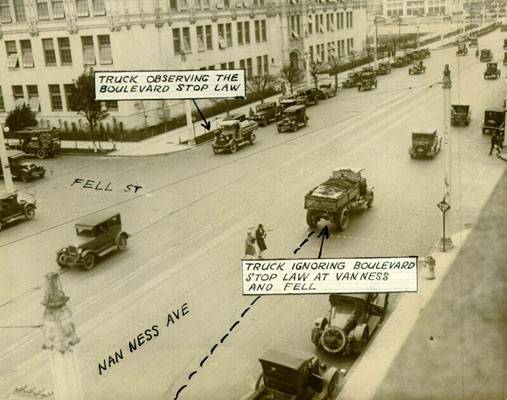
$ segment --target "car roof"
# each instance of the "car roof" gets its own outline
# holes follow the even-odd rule
[[[335,172],[344,171],[350,171],[356,174],[359,174],[362,170],[363,172],[364,168],[354,167],[337,167],[339,168],[334,168],[332,172],[333,172],[333,175]]]
[[[346,297],[358,299],[366,302],[367,301],[370,294],[368,293],[332,293],[334,294],[330,294],[330,300],[335,298]]]
[[[490,107],[492,108],[488,108],[484,111],[487,112],[505,112],[505,109],[497,107]]]
[[[437,130],[436,128],[423,128],[421,129],[417,129],[412,131],[412,134],[424,134],[431,135],[436,134]]]
[[[224,120],[220,122],[221,127],[222,126],[233,126],[239,123],[239,121],[237,120]]]
[[[261,103],[257,105],[257,107],[262,106],[271,106],[276,105],[276,102],[263,102],[265,103]]]
[[[450,105],[453,106],[465,106],[470,107],[470,104],[458,103],[454,103]]]
[[[281,351],[276,350],[272,349],[268,349],[261,357],[259,360],[262,361],[278,364],[294,369],[298,369],[305,363],[314,358],[312,354],[308,353],[298,350],[293,349]]]
[[[303,105],[294,105],[289,107],[284,111],[287,112],[295,112],[301,110],[299,109],[303,109],[306,107]]]
[[[98,225],[114,217],[119,216],[120,216],[120,213],[110,213],[106,214],[104,213],[100,213],[98,214],[92,215],[88,217],[86,217],[75,224],[76,228],[78,226],[85,226],[90,227]]]

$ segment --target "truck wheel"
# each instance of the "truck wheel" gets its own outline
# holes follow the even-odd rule
[[[24,214],[26,218],[26,219],[30,220],[34,218],[35,214],[35,207],[32,205],[27,205],[24,210]]]
[[[233,153],[237,152],[238,148],[238,146],[236,142],[232,142],[231,146],[230,147],[230,152]]]
[[[30,177],[28,173],[24,172],[23,171],[20,175],[20,180],[21,178],[22,182],[27,183],[30,179]]]
[[[307,224],[310,228],[314,228],[317,225],[318,219],[314,214],[313,210],[308,210],[307,213],[306,218]]]
[[[65,262],[66,260],[66,256],[64,252],[61,252],[57,254],[57,258],[56,261],[60,268],[66,268],[67,266]]]
[[[349,225],[350,219],[349,211],[347,207],[343,207],[338,213],[337,224],[338,229],[342,231],[346,229]]]
[[[217,149],[214,147],[212,147],[212,149],[214,153],[214,154],[218,154],[219,153],[218,149]]]
[[[253,145],[256,139],[256,135],[253,133],[250,135],[249,142],[252,146]]]
[[[374,195],[372,192],[371,197],[367,202],[367,207],[370,208],[371,208],[374,200]]]
[[[117,247],[119,251],[125,251],[127,247],[127,237],[124,235],[122,235],[119,239]]]
[[[46,158],[46,151],[42,149],[38,149],[40,150],[37,150],[36,154],[37,158],[42,159]]]
[[[85,270],[89,270],[93,268],[95,265],[95,255],[92,253],[87,253],[83,260],[83,267]]]

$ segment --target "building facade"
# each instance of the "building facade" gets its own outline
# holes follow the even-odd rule
[[[335,1],[261,0],[0,0],[0,120],[17,104],[26,103],[37,113],[37,119],[45,126],[85,128],[85,120],[70,109],[67,98],[75,79],[86,69],[103,70],[196,69],[245,69],[247,76],[267,74],[277,75],[283,65],[292,62],[304,68],[304,56],[325,61],[330,53],[349,54],[360,49],[364,41],[365,5],[357,2],[339,3]],[[184,105],[178,101],[112,101],[103,103],[110,113],[104,124],[121,124],[126,128],[140,128],[157,124],[184,113]]]
[[[465,2],[461,0],[383,0],[382,9],[383,15],[386,17],[405,16],[409,17],[426,16],[447,16],[451,17],[457,14],[462,14],[465,6]]]

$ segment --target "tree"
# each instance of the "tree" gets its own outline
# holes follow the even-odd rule
[[[324,68],[324,63],[323,63],[319,61],[311,61],[309,65],[309,72],[312,77],[314,82],[315,88],[318,88],[318,74],[322,72]]]
[[[86,119],[88,123],[91,138],[94,144],[95,142],[95,134],[98,123],[107,117],[108,113],[102,106],[101,101],[95,100],[93,71],[88,72],[84,71],[75,82],[69,95],[69,108],[75,111]]]
[[[293,93],[293,85],[299,81],[301,73],[300,69],[291,65],[287,65],[281,68],[281,77],[287,81],[289,83],[291,94]]]
[[[338,73],[342,71],[341,70],[344,59],[342,56],[339,56],[331,55],[328,60],[329,72],[330,75],[334,76],[335,82],[335,95],[336,95],[338,87]]]
[[[247,79],[246,85],[247,83],[247,88],[252,95],[260,97],[261,104],[264,99],[264,94],[269,87],[274,83],[274,77],[268,74],[265,75],[251,76]]]
[[[6,124],[12,132],[19,131],[24,129],[28,127],[32,127],[37,125],[37,121],[35,117],[35,114],[27,104],[17,105],[13,110],[11,110],[6,118]]]

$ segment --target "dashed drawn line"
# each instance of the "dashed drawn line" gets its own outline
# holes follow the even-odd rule
[[[309,233],[306,239],[302,240],[304,241],[299,245],[299,247],[295,249],[293,253],[296,254],[303,246],[303,245],[307,243],[309,238],[316,232],[313,231]]]
[[[210,354],[205,356],[201,361],[199,365],[202,369],[204,364],[209,358],[217,348],[220,345],[217,343],[212,346],[210,350]],[[244,311],[240,314],[242,319],[245,315],[258,300],[259,300],[261,296],[256,296],[256,297]],[[180,394],[188,385],[186,384],[181,386],[178,390],[175,395],[174,400],[177,400]],[[236,320],[232,325],[229,330],[230,333],[240,322],[240,320]],[[195,370],[190,373],[188,377],[188,381],[190,381],[192,377],[198,373],[198,370]],[[229,333],[227,333],[221,338],[220,343],[222,344],[229,335]]]

